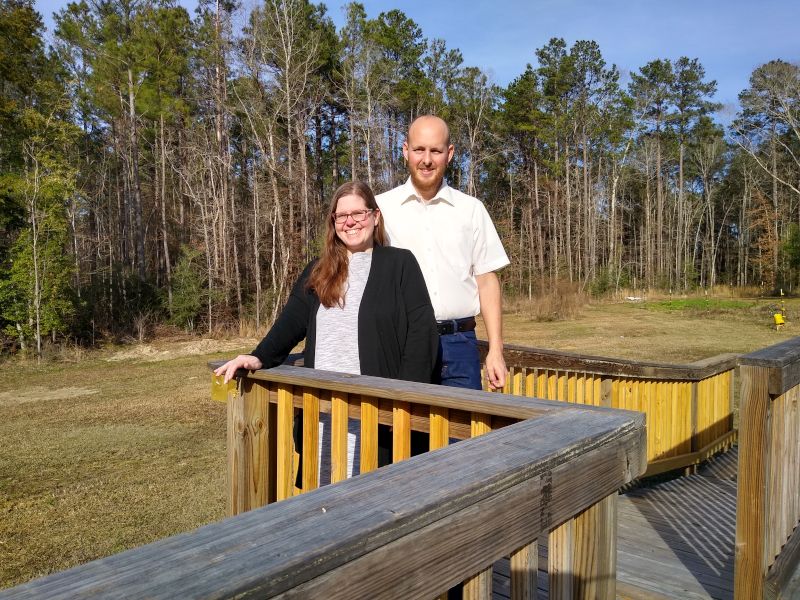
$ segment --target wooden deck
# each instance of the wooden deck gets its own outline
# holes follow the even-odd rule
[[[642,598],[661,597],[690,600],[703,599],[727,600],[733,598],[733,577],[736,507],[736,482],[738,447],[701,466],[696,474],[633,490],[618,499],[618,596],[626,598]]]
[[[645,600],[729,600],[733,598],[733,580],[736,502],[736,480],[738,447],[704,464],[695,474],[631,490],[618,498],[618,598]],[[495,564],[494,583],[495,600],[504,600],[510,597],[508,560]],[[547,598],[547,559],[546,540],[540,540],[539,575],[539,593],[541,598]]]

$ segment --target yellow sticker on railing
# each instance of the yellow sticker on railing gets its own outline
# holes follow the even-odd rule
[[[222,402],[227,402],[228,392],[236,390],[236,380],[234,379],[227,383],[228,384],[223,383],[225,377],[212,374],[211,389],[211,396],[212,400]]]

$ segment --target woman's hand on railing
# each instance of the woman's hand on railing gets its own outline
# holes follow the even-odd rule
[[[262,363],[260,359],[252,355],[240,355],[214,370],[214,375],[219,376],[224,375],[224,383],[228,383],[234,376],[238,369],[258,370],[262,367]]]

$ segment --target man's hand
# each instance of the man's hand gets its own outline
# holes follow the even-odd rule
[[[486,357],[485,366],[485,370],[489,385],[491,390],[501,389],[505,386],[507,370],[502,351],[492,351],[491,348]]]
[[[224,383],[227,384],[234,376],[238,369],[259,370],[262,366],[262,361],[253,355],[240,355],[235,358],[227,362],[218,368],[214,370],[214,375],[219,376],[224,375]]]
[[[486,329],[489,346],[489,350],[486,357],[485,366],[486,375],[491,389],[503,389],[506,379],[506,366],[503,355],[502,318],[501,302],[502,303],[500,283],[494,271],[476,276],[476,280],[478,287],[481,313]]]

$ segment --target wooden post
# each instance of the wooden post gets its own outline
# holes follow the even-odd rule
[[[742,365],[740,369],[741,381],[739,447],[734,588],[734,597],[738,600],[760,600],[763,596],[763,585],[767,567],[765,552],[766,541],[767,501],[766,494],[769,487],[769,477],[770,467],[767,463],[770,452],[769,424],[770,416],[770,398],[768,390],[770,368]]]
[[[229,388],[227,407],[227,490],[227,515],[233,516],[264,505],[268,503],[268,447],[269,425],[267,409],[268,392],[263,384],[254,382],[247,378],[242,378],[236,391]]]

